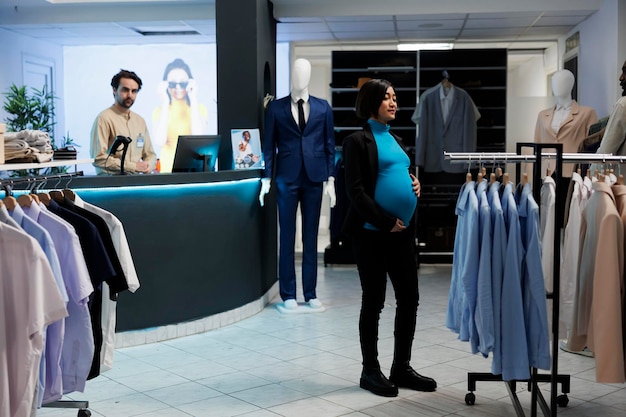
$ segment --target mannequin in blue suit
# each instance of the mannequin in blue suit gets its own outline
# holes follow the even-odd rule
[[[332,111],[327,101],[309,95],[308,88],[311,72],[311,65],[306,59],[297,59],[293,64],[291,77],[292,88],[289,96],[270,102],[266,110],[263,144],[265,167],[259,199],[261,206],[273,180],[276,185],[280,233],[279,244],[279,277],[280,295],[283,301],[279,308],[280,312],[324,311],[324,307],[316,294],[317,272],[317,240],[322,198],[324,194],[329,195],[331,208],[335,205],[334,179],[331,175],[334,165],[334,131]],[[302,216],[302,235],[303,245],[302,268],[302,282],[304,299],[308,310],[299,308],[296,298],[295,252],[296,215],[299,204]],[[301,113],[306,123],[302,130],[299,125],[300,116],[298,102],[303,100]]]

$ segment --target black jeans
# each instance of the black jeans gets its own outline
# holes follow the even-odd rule
[[[394,329],[394,364],[409,363],[416,324],[416,319],[419,297],[417,266],[414,242],[414,232],[412,228],[408,228],[396,233],[375,231],[363,229],[353,240],[356,261],[359,273],[362,291],[362,300],[359,324],[359,329],[364,368],[369,369],[379,368],[377,343],[380,314],[384,306],[387,278],[387,274],[393,286],[396,300],[396,311]]]

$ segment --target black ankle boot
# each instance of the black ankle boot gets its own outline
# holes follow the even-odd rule
[[[436,390],[437,384],[434,379],[421,375],[414,370],[408,363],[404,363],[404,364],[392,366],[389,380],[397,386],[425,392],[431,392]]]
[[[360,382],[360,387],[369,391],[377,395],[388,397],[396,397],[398,394],[398,387],[386,378],[379,369],[366,369],[364,368],[361,375]]]

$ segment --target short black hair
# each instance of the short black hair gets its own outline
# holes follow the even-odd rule
[[[134,72],[122,69],[115,75],[113,77],[111,81],[111,86],[116,90],[118,89],[121,78],[126,78],[133,79],[138,85],[138,90],[141,90],[142,82],[140,78]]]
[[[356,115],[361,119],[365,120],[369,119],[372,115],[376,117],[378,116],[378,111],[382,102],[385,98],[386,93],[388,88],[393,86],[389,81],[382,79],[374,79],[367,81],[360,89],[356,101]]]

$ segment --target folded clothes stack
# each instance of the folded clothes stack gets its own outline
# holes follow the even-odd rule
[[[49,162],[53,156],[53,150],[48,132],[36,130],[23,130],[19,132],[8,132],[4,134],[4,144],[5,162],[9,163],[38,162]]]

